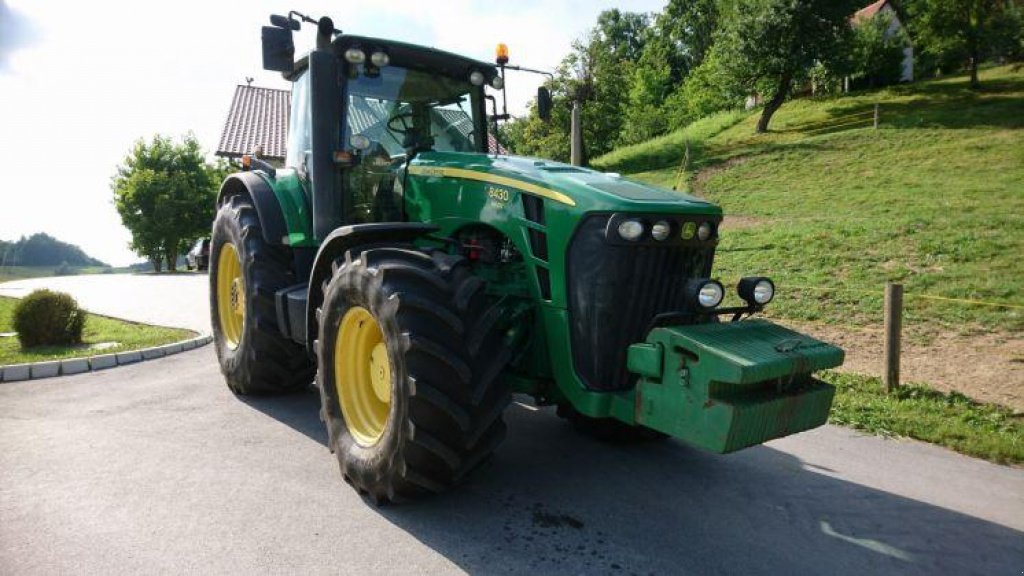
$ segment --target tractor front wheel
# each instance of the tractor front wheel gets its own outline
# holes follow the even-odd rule
[[[317,377],[331,450],[336,453],[344,480],[377,503],[408,500],[446,489],[466,475],[490,455],[504,438],[506,429],[502,414],[512,395],[498,377],[511,355],[497,326],[500,315],[484,293],[484,282],[471,274],[468,263],[460,257],[440,253],[428,254],[413,248],[384,247],[349,253],[334,263],[333,277],[325,284],[322,308],[318,308]]]
[[[269,245],[264,241],[257,212],[247,197],[235,196],[219,208],[213,228],[209,270],[211,319],[216,352],[229,388],[237,394],[269,394],[293,391],[309,385],[313,379],[313,364],[302,347],[282,336],[277,326],[274,292],[297,282],[290,266],[289,255],[286,249]]]

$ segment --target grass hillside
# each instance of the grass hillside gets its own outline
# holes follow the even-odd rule
[[[729,113],[706,118],[674,134],[610,153],[593,161],[594,166],[667,187],[676,186],[720,204],[727,214],[715,274],[728,283],[745,274],[762,273],[774,277],[782,290],[771,314],[785,318],[857,326],[880,324],[884,282],[897,280],[906,286],[906,323],[926,335],[952,328],[960,332],[1024,333],[1024,310],[924,298],[930,296],[1024,305],[1024,71],[999,66],[982,72],[983,90],[971,91],[965,75],[828,99],[809,98],[789,102],[775,115],[769,135],[754,135],[757,113]],[[880,104],[881,128],[871,128],[871,110]],[[685,141],[691,143],[687,166],[680,172]]]

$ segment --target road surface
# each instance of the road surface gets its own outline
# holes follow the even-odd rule
[[[727,456],[709,455],[673,441],[634,446],[607,446],[576,435],[549,410],[514,403],[508,412],[509,436],[489,466],[454,491],[418,504],[377,508],[342,483],[318,416],[315,390],[282,398],[241,399],[224,387],[211,346],[134,366],[64,378],[0,384],[0,574],[113,573],[490,574],[1020,574],[1024,568],[1024,471],[990,464],[917,442],[880,439],[829,426]],[[189,292],[174,282],[154,283],[145,277],[127,277],[111,286],[132,293],[124,309],[142,311]],[[205,312],[205,293],[189,305]],[[62,281],[62,287],[79,296],[76,284]]]

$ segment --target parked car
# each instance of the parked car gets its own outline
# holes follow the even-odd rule
[[[187,255],[187,268],[190,270],[207,270],[209,266],[210,246],[210,238],[200,238],[193,246]]]

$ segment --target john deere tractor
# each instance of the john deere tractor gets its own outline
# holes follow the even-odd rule
[[[706,201],[581,167],[505,154],[495,143],[496,93],[503,91],[508,53],[499,52],[498,66],[426,47],[340,33],[329,18],[315,20],[294,12],[262,29],[264,66],[293,82],[285,168],[246,156],[242,171],[228,177],[220,190],[212,238],[210,277],[212,322],[221,369],[231,390],[240,395],[284,393],[317,384],[322,418],[345,481],[377,502],[408,500],[449,488],[491,455],[506,435],[503,414],[514,393],[551,407],[581,430],[613,441],[671,437],[723,454],[824,424],[834,390],[811,374],[842,363],[843,350],[753,316],[772,300],[776,288],[768,278],[751,276],[737,282],[742,306],[722,307],[725,288],[711,274],[723,211]],[[316,49],[296,60],[292,35],[305,21],[317,25]],[[548,96],[540,90],[541,116],[547,116]]]

